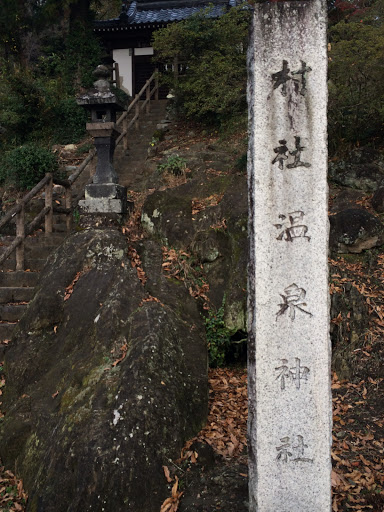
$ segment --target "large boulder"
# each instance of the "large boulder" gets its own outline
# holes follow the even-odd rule
[[[352,379],[358,371],[359,352],[364,345],[365,336],[369,325],[369,314],[368,305],[364,297],[350,281],[344,282],[342,288],[336,286],[337,291],[334,291],[331,296],[331,319],[330,330],[332,345],[332,367],[340,379]]]
[[[384,244],[384,226],[377,218],[366,210],[360,209],[347,209],[330,216],[330,251],[338,253],[360,253],[364,250],[370,249]]]
[[[384,213],[384,187],[379,187],[375,192],[373,195],[371,202],[373,208],[376,212],[380,213]]]
[[[329,176],[330,180],[339,185],[362,190],[366,192],[372,192],[384,184],[384,164],[381,156],[378,151],[368,147],[364,147],[353,150],[347,160],[331,160],[329,163]]]
[[[212,305],[218,309],[224,302],[225,310],[225,324],[231,333],[239,332],[241,339],[246,329],[246,291],[248,250],[247,235],[248,214],[247,203],[247,185],[246,176],[230,174],[201,179],[194,179],[179,187],[156,191],[146,199],[142,212],[142,223],[147,232],[166,246],[188,251],[197,263],[201,264],[206,274],[209,287],[208,295]]]
[[[359,189],[368,192],[372,192],[384,183],[384,172],[381,166],[374,163],[358,164],[352,164],[343,162],[336,163],[330,162],[329,169],[329,176],[333,182],[343,186]]]
[[[123,511],[158,512],[167,492],[162,467],[171,458],[177,458],[186,439],[196,434],[204,423],[207,412],[207,363],[206,344],[201,328],[201,319],[194,301],[183,288],[166,279],[161,272],[161,250],[153,243],[148,242],[153,258],[141,268],[134,248],[130,248],[131,263],[125,238],[115,229],[88,229],[69,238],[51,258],[42,275],[38,292],[21,322],[6,356],[5,367],[7,382],[3,405],[6,414],[1,428],[0,455],[7,467],[16,467],[29,494],[28,512],[107,511]]]

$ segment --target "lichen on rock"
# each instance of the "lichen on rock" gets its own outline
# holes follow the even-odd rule
[[[5,361],[7,384],[3,405],[6,415],[2,427],[0,442],[1,458],[10,467],[17,466],[29,495],[27,511],[62,512],[73,510],[98,510],[157,512],[167,492],[161,468],[168,459],[177,457],[184,442],[197,433],[205,421],[207,410],[207,355],[200,317],[195,303],[184,288],[175,288],[170,281],[161,276],[161,266],[148,267],[149,285],[153,294],[157,290],[161,296],[159,302],[148,300],[149,290],[140,281],[128,257],[127,242],[121,233],[114,229],[88,229],[69,238],[51,258],[42,275],[37,295],[20,323]],[[188,305],[180,316],[166,297]],[[72,282],[72,293],[64,300]]]

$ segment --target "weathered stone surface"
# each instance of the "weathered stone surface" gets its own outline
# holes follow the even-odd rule
[[[330,190],[330,198],[329,211],[331,215],[339,212],[343,210],[365,208],[360,205],[362,201],[366,196],[366,192],[358,189],[346,188],[341,189],[332,187]]]
[[[121,199],[126,200],[127,194],[126,187],[119,185],[111,183],[103,183],[99,184],[91,184],[86,187],[85,192],[85,199],[95,198],[116,199]]]
[[[111,213],[122,214],[126,213],[127,209],[127,203],[126,199],[95,198],[90,198],[83,200],[79,201],[79,205],[84,213]]]
[[[246,177],[229,175],[214,178],[208,181],[194,180],[177,188],[158,191],[149,196],[143,207],[142,222],[146,230],[163,243],[170,246],[187,250],[203,265],[210,287],[208,295],[214,306],[220,307],[225,295],[225,324],[231,332],[246,331],[246,279],[247,257],[247,192]],[[192,202],[204,204],[204,200],[214,194],[217,199],[217,204],[204,206],[199,212],[192,214]]]
[[[330,250],[334,252],[343,253],[360,253],[365,250],[382,245],[384,242],[384,225],[373,215],[366,210],[360,209],[349,209],[340,212],[335,215],[330,216]]]
[[[325,512],[331,510],[331,426],[332,418],[330,378],[329,300],[327,258],[328,254],[326,113],[327,101],[326,2],[315,0],[311,2],[296,2],[256,3],[253,30],[249,52],[250,81],[249,87],[250,141],[248,156],[249,167],[250,225],[248,376],[249,407],[248,433],[250,512]]]
[[[43,274],[38,293],[20,324],[6,357],[7,388],[3,403],[6,416],[2,426],[0,445],[1,459],[10,467],[17,466],[29,495],[27,511],[56,512],[88,510],[158,512],[167,491],[161,465],[178,455],[183,442],[199,430],[205,420],[207,408],[207,363],[205,341],[201,329],[201,319],[194,301],[183,287],[177,286],[161,275],[161,249],[154,243],[139,249],[150,256],[142,259],[148,280],[143,287],[128,257],[126,241],[118,231],[112,229],[94,230],[90,229],[72,236],[53,256]],[[158,300],[150,299],[149,292]]]
[[[357,288],[353,286],[351,282],[344,283],[342,292],[336,292],[332,294],[331,301],[331,320],[332,360],[332,368],[337,374],[340,380],[349,379],[353,379],[356,359],[360,357],[359,350],[356,352],[363,344],[369,323],[369,316],[368,305],[363,295],[360,294]]]
[[[366,146],[364,147],[356,148],[351,151],[347,158],[343,159],[332,159],[329,163],[329,177],[331,181],[339,185],[350,187],[368,192],[374,191],[383,184],[384,176],[384,163],[381,155],[379,151],[371,147]]]
[[[96,183],[85,186],[85,199],[80,201],[79,205],[85,213],[113,213],[124,214],[127,210],[127,191],[125,187],[112,183]]]
[[[372,198],[371,203],[376,212],[380,213],[384,213],[384,187],[379,187],[375,192]]]
[[[372,192],[383,183],[384,177],[384,169],[375,163],[364,163],[358,164],[342,161],[340,162],[330,162],[329,167],[329,176],[332,181],[340,185],[358,189],[368,192]]]

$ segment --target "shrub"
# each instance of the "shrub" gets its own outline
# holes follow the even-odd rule
[[[100,44],[92,34],[92,27],[85,27],[81,24],[74,24],[69,33],[47,32],[39,39],[39,55],[27,66],[15,63],[12,67],[0,58],[0,125],[6,130],[1,134],[1,141],[5,148],[36,141],[40,144],[59,143],[64,144],[76,142],[83,137],[85,131],[86,117],[84,110],[76,105],[75,96],[82,87],[89,87],[95,79],[92,73],[101,58]]]
[[[186,160],[178,155],[175,154],[168,157],[166,162],[157,166],[157,171],[160,173],[167,172],[172,174],[175,176],[180,176],[183,172],[186,167]]]
[[[383,127],[384,119],[384,69],[382,63],[382,56],[384,44],[384,25],[376,20],[372,23],[369,19],[346,23],[342,21],[330,29],[329,98],[329,130],[331,150],[336,150],[342,140],[350,143],[367,142],[374,137],[382,137],[384,133]]]
[[[30,189],[40,181],[47,172],[55,172],[58,167],[56,156],[52,152],[45,148],[32,144],[26,144],[8,152],[4,157],[0,165],[0,178],[2,182],[6,182],[20,189]]]
[[[173,89],[176,95],[176,106],[188,117],[211,124],[215,124],[246,110],[246,81],[247,77],[246,56],[250,10],[241,6],[230,10],[218,19],[211,18],[209,10],[205,10],[186,20],[155,32],[153,44],[156,51],[156,59],[168,64],[177,59],[183,69],[177,78],[172,72],[162,74],[161,79]]]
[[[207,317],[205,319],[205,324],[206,336],[208,347],[209,365],[212,367],[220,367],[224,365],[229,347],[231,342],[230,333],[225,325],[224,318],[225,295],[221,307],[216,311],[210,310]]]
[[[84,108],[77,105],[74,98],[64,98],[57,103],[54,108],[53,112],[57,123],[53,127],[53,142],[63,144],[73,143],[84,137],[87,119],[87,114]]]

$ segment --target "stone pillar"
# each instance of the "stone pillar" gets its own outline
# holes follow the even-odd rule
[[[93,178],[93,183],[118,183],[118,177],[116,172],[113,166],[113,159],[115,147],[115,140],[116,136],[107,136],[105,137],[95,137],[94,143],[97,153],[97,158],[98,158],[95,176]]]
[[[249,166],[250,250],[249,273],[249,352],[248,356],[249,400],[248,442],[249,446],[250,512],[323,512],[331,510],[331,460],[330,456],[332,415],[330,382],[329,293],[328,289],[327,140],[326,128],[327,84],[326,8],[323,0],[305,2],[256,3],[249,52],[249,109],[250,119]]]

